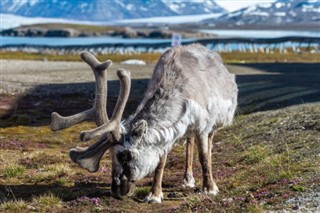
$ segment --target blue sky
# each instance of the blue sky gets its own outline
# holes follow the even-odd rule
[[[266,3],[275,2],[275,0],[216,0],[215,2],[229,11],[234,11],[242,8],[245,7],[259,3]]]

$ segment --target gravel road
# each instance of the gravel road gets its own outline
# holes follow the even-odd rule
[[[40,85],[54,85],[52,84],[61,85],[83,83],[92,82],[95,80],[92,72],[88,65],[83,62],[62,62],[40,61],[29,61],[7,60],[0,60],[1,66],[1,73],[0,94],[22,94],[26,93]],[[116,71],[119,68],[124,68],[128,70],[134,70],[131,73],[133,79],[143,79],[150,78],[154,64],[150,64],[145,66],[133,65],[122,65],[118,63],[113,64],[108,73],[108,80],[117,80]],[[60,87],[58,92],[73,92],[68,88]]]

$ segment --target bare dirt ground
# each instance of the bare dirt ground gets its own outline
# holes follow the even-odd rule
[[[141,181],[134,197],[119,201],[112,198],[106,191],[110,189],[110,157],[105,157],[99,172],[92,174],[82,170],[68,159],[67,150],[78,145],[79,131],[93,127],[91,123],[85,123],[60,132],[52,133],[48,127],[51,112],[56,111],[63,115],[69,115],[91,107],[94,96],[94,80],[91,69],[84,63],[75,62],[20,61],[1,60],[0,93],[0,171],[0,204],[0,211],[11,212],[24,212],[33,211],[48,212],[54,208],[59,212],[96,212],[100,211],[119,212],[206,212],[214,209],[217,212],[259,212],[266,210],[273,212],[315,212],[320,210],[319,196],[320,188],[319,170],[320,166],[319,156],[320,130],[320,64],[302,63],[238,64],[227,65],[229,71],[236,74],[239,87],[239,107],[234,125],[220,132],[214,140],[213,161],[214,174],[220,188],[220,196],[213,198],[198,194],[199,188],[194,191],[181,189],[180,184],[183,171],[184,147],[178,144],[170,154],[163,181],[165,199],[162,205],[140,203],[150,188],[152,175]],[[115,74],[117,69],[121,67],[131,71],[132,79],[132,90],[126,110],[126,116],[132,112],[141,99],[153,70],[154,64],[144,66],[132,65],[123,65],[115,63],[109,71],[109,100],[108,110],[110,114],[117,96],[119,84]],[[201,185],[200,166],[196,156],[194,163],[194,171],[198,186]]]
[[[237,75],[237,81],[240,89],[239,102],[241,112],[245,113],[259,110],[274,109],[281,107],[292,105],[319,101],[320,91],[319,87],[320,83],[320,63],[263,63],[261,64],[239,64],[227,65],[228,70]],[[93,87],[94,78],[91,70],[84,62],[64,62],[30,61],[1,60],[0,94],[6,94],[19,96],[34,95],[44,96],[81,93],[93,96],[94,85]],[[144,66],[134,65],[123,65],[115,62],[108,72],[109,84],[109,97],[117,97],[119,85],[116,74],[117,68],[124,68],[131,71],[132,81],[131,98],[136,99],[141,99],[143,95],[155,64],[148,64]]]

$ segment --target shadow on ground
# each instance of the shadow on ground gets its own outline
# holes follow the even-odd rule
[[[71,187],[66,186],[52,185],[0,185],[0,192],[4,196],[9,200],[18,200],[22,199],[25,200],[30,199],[30,200],[34,197],[44,195],[48,193],[49,191],[53,194],[60,197],[65,201],[75,200],[78,197],[86,196],[87,197],[111,197],[110,190],[110,184],[100,183],[95,183],[85,184],[81,183],[80,185],[75,184],[75,186],[69,186]]]
[[[94,92],[95,86],[93,82],[91,83],[59,84],[54,84],[40,85],[36,87],[26,95],[22,96],[0,95],[0,119],[1,117],[0,127],[21,126],[19,125],[28,126],[36,126],[49,125],[51,118],[50,116],[52,112],[57,112],[64,116],[71,115],[91,108],[94,101]],[[148,83],[148,79],[134,80],[133,78],[131,93],[124,114],[125,118],[136,110],[135,109],[141,100]],[[108,81],[108,98],[107,109],[108,115],[111,115],[114,107],[116,103],[120,85],[118,81]]]
[[[309,64],[299,63],[276,63],[268,64],[250,64],[236,65],[261,71],[265,74],[251,75],[237,75],[237,82],[239,86],[239,99],[238,97],[240,113],[248,113],[256,111],[262,111],[276,109],[299,104],[320,102],[320,63]]]
[[[262,73],[256,74],[241,74],[237,76],[237,81],[239,88],[239,108],[238,113],[245,114],[257,111],[262,111],[282,108],[288,106],[306,103],[320,102],[320,63],[262,63],[257,64],[234,64],[237,66],[262,71]],[[91,108],[94,97],[94,83],[76,83],[74,84],[51,84],[38,86],[24,96],[19,97],[2,95],[0,98],[1,103],[0,114],[1,120],[0,127],[5,127],[23,125],[33,126],[48,125],[50,122],[50,115],[53,111],[57,111],[62,115],[69,115]],[[126,117],[133,112],[142,98],[146,89],[148,83],[148,79],[141,79],[137,80],[133,79],[131,92],[124,116]],[[116,101],[119,88],[119,81],[109,81],[108,108],[108,114],[111,114]]]

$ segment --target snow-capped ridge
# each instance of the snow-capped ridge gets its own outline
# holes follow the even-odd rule
[[[206,23],[227,23],[230,25],[249,25],[253,24],[258,25],[263,25],[286,24],[311,24],[320,25],[320,1],[316,0],[279,0],[272,3],[263,3],[250,6],[224,15],[218,18],[218,20],[211,19],[203,21]]]
[[[148,0],[116,0],[112,1],[98,0],[79,0],[75,1],[67,0],[2,0],[0,3],[0,13],[12,14],[21,16],[32,17],[59,18],[76,20],[95,21],[107,22],[113,20],[131,19],[155,17],[163,16],[192,15],[218,13],[220,14],[226,12],[226,10],[217,5],[214,0],[201,1],[195,0],[188,1],[182,0],[174,0],[170,1],[164,0],[160,1]]]

